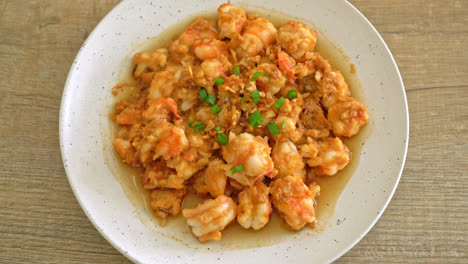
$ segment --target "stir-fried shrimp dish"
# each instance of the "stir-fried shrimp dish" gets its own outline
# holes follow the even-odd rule
[[[271,215],[276,212],[292,230],[299,230],[307,226],[313,228],[316,224],[316,199],[320,193],[319,178],[333,176],[350,162],[351,152],[342,140],[356,135],[368,120],[367,108],[351,96],[347,83],[340,71],[333,69],[327,60],[314,50],[318,37],[317,32],[305,24],[290,20],[277,28],[268,20],[227,3],[218,7],[218,21],[201,17],[194,20],[185,31],[165,47],[135,54],[133,58],[133,82],[118,85],[134,88],[129,96],[116,103],[112,119],[119,125],[113,145],[121,160],[139,171],[144,188],[151,192],[151,205],[158,218],[165,219],[182,214],[193,233],[202,242],[220,239],[222,230],[235,221],[245,229],[258,230],[268,225]],[[181,205],[188,194],[198,196],[204,200],[194,208],[185,208]]]

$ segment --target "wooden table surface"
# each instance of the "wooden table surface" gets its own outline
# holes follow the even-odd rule
[[[70,188],[63,167],[59,148],[58,121],[61,96],[68,70],[81,45],[93,28],[118,1],[114,0],[45,1],[3,0],[0,4],[0,224],[0,263],[129,263],[127,259],[112,247],[95,229],[83,213]],[[337,263],[468,263],[468,29],[468,1],[390,0],[378,1],[352,0],[353,4],[369,19],[381,34],[393,53],[405,83],[410,113],[410,138],[407,162],[400,184],[389,206],[377,224],[362,241],[340,259]]]

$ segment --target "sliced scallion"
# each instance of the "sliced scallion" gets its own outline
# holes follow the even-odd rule
[[[271,123],[267,125],[267,126],[269,130],[272,135],[276,135],[280,134],[280,131],[276,123],[274,122]]]
[[[287,94],[287,97],[291,100],[295,99],[296,97],[297,99],[297,91],[293,90],[289,90]]]
[[[211,113],[215,115],[220,111],[221,111],[221,108],[217,105],[213,105],[211,109],[210,110]]]
[[[250,94],[251,97],[254,103],[256,103],[260,102],[261,98],[260,100],[260,95],[258,90],[256,90]]]
[[[216,85],[220,85],[224,83],[225,81],[225,80],[219,77],[218,76],[215,80]]]
[[[202,123],[202,121],[192,121],[188,123],[188,125],[190,128],[194,128],[195,126],[203,124]]]
[[[218,133],[217,136],[217,138],[218,142],[222,145],[226,145],[229,141],[229,137],[225,134],[221,132],[222,133]]]
[[[205,100],[206,100],[208,96],[207,92],[205,88],[201,88],[199,91],[199,95],[201,102],[205,102]]]
[[[240,66],[238,65],[236,67],[235,65],[233,72],[234,70],[234,75],[240,76]]]
[[[213,106],[214,106],[214,105],[216,102],[216,97],[214,95],[210,94],[209,94],[206,99],[205,102],[210,105]]]
[[[234,167],[231,169],[231,174],[234,175],[235,173],[244,171],[244,166],[242,165],[238,165]]]
[[[263,119],[263,118],[258,110],[257,110],[248,118],[251,125],[255,128],[259,126],[262,123]]]
[[[265,72],[255,72],[251,80],[253,82],[254,82],[258,79],[260,75],[266,75],[268,78],[269,74]]]
[[[285,103],[285,99],[286,98],[282,97],[280,98],[273,104],[276,109],[278,109]]]
[[[197,126],[193,127],[194,131],[194,133],[199,133],[205,130],[206,127],[205,126],[200,124],[201,125],[195,125]]]

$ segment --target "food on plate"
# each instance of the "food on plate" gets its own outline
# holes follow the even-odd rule
[[[193,234],[202,242],[210,240],[219,240],[221,237],[221,231],[236,217],[237,211],[237,206],[231,197],[222,195],[214,199],[207,200],[192,209],[183,209],[183,214],[186,219],[188,224],[192,229]]]
[[[319,177],[330,177],[346,167],[352,157],[351,152],[342,140],[356,135],[368,121],[367,108],[352,96],[343,75],[335,69],[314,49],[318,38],[318,33],[305,24],[290,20],[277,28],[268,20],[227,3],[218,7],[218,21],[201,17],[196,19],[175,39],[164,48],[136,53],[133,58],[133,81],[118,85],[121,89],[132,89],[128,96],[115,104],[112,118],[119,127],[112,144],[122,161],[139,171],[144,188],[151,192],[151,205],[157,217],[163,219],[182,214],[196,237],[202,242],[221,239],[221,231],[234,221],[246,229],[258,230],[268,224],[271,214],[278,213],[292,230],[299,230],[307,226],[314,227],[316,223],[316,199],[320,194]],[[186,195],[195,195],[205,200],[193,208],[183,208],[182,204]]]

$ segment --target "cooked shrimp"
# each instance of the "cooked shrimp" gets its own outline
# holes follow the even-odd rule
[[[230,44],[231,49],[232,47],[240,57],[253,56],[255,56],[261,53],[264,49],[263,42],[256,36],[252,34],[246,34],[242,36],[236,34],[229,44]]]
[[[158,217],[165,219],[170,215],[175,216],[179,214],[181,210],[181,205],[183,198],[185,195],[185,190],[181,189],[163,189],[157,188],[152,191],[151,196],[152,200],[151,202],[151,206],[155,212]]]
[[[284,116],[290,117],[293,121],[296,124],[299,120],[300,115],[302,111],[302,100],[300,96],[299,98],[300,94],[297,99],[291,100],[290,99],[286,99],[284,103],[279,110],[279,115]]]
[[[177,84],[181,77],[182,72],[182,68],[178,66],[167,66],[166,70],[158,72],[154,74],[150,89],[148,96],[148,99],[152,100],[163,97],[166,98],[171,96],[175,89]]]
[[[202,64],[201,62],[201,67],[206,77],[213,79],[217,77],[219,77],[226,72],[228,68],[228,64],[224,61],[219,59],[212,59],[208,60],[205,60]]]
[[[334,135],[339,136],[350,137],[358,133],[361,127],[366,124],[368,120],[367,109],[366,107],[352,97],[348,97],[344,100],[338,102],[328,110],[328,119],[333,129]]]
[[[217,38],[218,34],[214,21],[203,18],[198,18],[186,29],[178,39],[181,45],[192,46],[197,40],[207,38],[205,39],[210,39]]]
[[[172,157],[179,155],[183,150],[187,148],[188,144],[187,138],[185,136],[183,129],[173,126],[163,127],[157,130],[159,135],[159,141],[156,145],[155,155],[153,156],[153,160],[161,155],[166,160]]]
[[[293,68],[293,72],[295,77],[298,78],[302,78],[310,76],[308,75],[313,75],[316,71],[314,63],[311,61],[304,61],[306,62],[301,62],[296,64]]]
[[[194,47],[194,52],[197,57],[201,60],[215,59],[216,58],[222,56],[228,56],[228,48],[226,43],[222,41],[215,39],[200,39],[195,42]]]
[[[298,129],[297,124],[299,120],[299,116],[303,109],[295,102],[286,99],[285,103],[281,107],[275,122],[280,129],[281,127],[281,132],[279,135],[273,136],[277,141],[283,141],[290,140],[296,142],[300,140],[302,136],[302,131]]]
[[[294,67],[296,64],[295,60],[291,57],[285,52],[281,51],[280,50],[277,54],[278,64],[279,68],[285,75],[290,83],[294,83],[296,77],[294,74]]]
[[[237,220],[239,224],[243,227],[247,229],[251,228],[255,230],[261,229],[263,227],[268,223],[270,215],[272,211],[271,205],[269,197],[269,191],[267,186],[261,182],[257,182],[252,186],[239,193],[238,198],[239,202]]]
[[[244,9],[237,7],[232,6],[230,3],[222,4],[218,9],[218,26],[220,30],[219,37],[221,39],[226,38],[224,37],[231,38],[235,32],[240,33],[247,20],[246,13]]]
[[[325,115],[321,105],[319,102],[315,102],[312,98],[308,98],[308,100],[304,100],[303,111],[301,115],[301,120],[303,125],[306,129],[306,135],[311,136],[316,139],[327,138],[329,135],[330,124]]]
[[[205,172],[205,182],[207,189],[213,197],[216,197],[224,194],[226,186],[227,181],[226,172],[227,166],[222,160],[218,159],[213,159],[215,160],[210,161],[207,168]]]
[[[238,76],[234,75],[232,75],[227,78],[223,84],[218,86],[218,98],[223,102],[227,102],[233,99],[238,92],[241,90],[245,87],[245,81]]]
[[[209,59],[202,62],[199,67],[195,68],[193,77],[196,84],[203,87],[207,87],[207,86],[211,87],[215,84],[215,79],[223,75],[228,71],[230,64],[226,57],[223,56],[218,58],[213,59]]]
[[[209,136],[204,136],[200,133],[196,133],[195,134],[193,130],[188,130],[186,134],[188,139],[189,140],[191,149],[195,149],[197,152],[199,156],[207,157],[211,157],[213,153],[213,143],[210,139]],[[193,159],[197,156],[193,156],[192,159]],[[209,163],[207,161],[205,165]],[[190,159],[189,155],[187,158]]]
[[[200,158],[196,152],[197,151],[184,152],[181,156],[176,156],[175,158],[167,160],[167,166],[176,170],[177,176],[187,180],[206,165],[198,162]]]
[[[271,44],[275,41],[276,37],[276,33],[277,31],[273,24],[269,21],[267,19],[261,18],[256,18],[255,20],[251,21],[249,21],[243,33],[244,35],[249,34],[257,36],[262,42],[264,46],[265,47]]]
[[[192,62],[196,59],[195,58],[190,52],[191,50],[190,46],[185,45],[181,44],[179,40],[174,40],[168,47],[169,52],[171,61],[178,63],[187,62],[187,61]]]
[[[117,151],[121,159],[126,163],[130,163],[134,160],[134,156],[135,152],[133,147],[129,141],[121,139],[122,138],[117,138],[113,140],[113,145],[114,147]]]
[[[307,163],[310,167],[318,167],[322,174],[327,175],[334,175],[340,170],[344,168],[348,163],[350,159],[350,152],[349,150],[338,137],[333,138],[328,138],[322,141],[314,142],[310,139],[308,139],[308,143],[302,146],[300,150],[301,155],[306,159]]]
[[[245,189],[246,187],[234,179],[232,178],[228,178],[229,180],[229,186],[231,190],[235,193],[236,193]]]
[[[256,80],[256,83],[258,90],[266,92],[273,95],[279,92],[281,88],[285,85],[286,79],[281,72],[275,65],[267,63],[262,63],[252,70],[251,70],[249,75],[249,79],[252,80],[253,76],[258,72],[262,72],[267,74],[260,74]]]
[[[288,176],[288,175],[297,176],[304,180],[306,172],[305,169],[305,164],[302,157],[297,150],[296,146],[290,140],[285,142],[277,142],[274,147],[272,153],[272,158],[274,165],[278,172],[277,178],[282,178]]]
[[[135,107],[135,105],[131,105],[127,107],[115,117],[116,121],[119,125],[132,125],[137,123],[141,120],[142,112],[141,110]]]
[[[273,24],[266,19],[262,18],[258,18],[248,22],[243,32],[242,36],[235,34],[233,38],[230,43],[231,48],[233,48],[236,52],[236,53],[242,57],[251,56],[255,56],[259,54],[264,51],[266,47],[274,42],[276,38],[276,33],[277,31]]]
[[[191,108],[197,103],[199,102],[199,95],[197,90],[190,87],[178,87],[175,91],[173,95],[173,99],[177,101],[179,104],[179,108],[181,112],[186,111]]]
[[[207,124],[211,122],[216,122],[217,118],[217,116],[212,114],[210,111],[211,107],[212,106],[206,105],[202,105],[204,106],[199,107],[197,112],[195,114],[195,120],[199,120],[201,121],[205,124]]]
[[[245,186],[250,186],[252,181],[258,176],[264,175],[269,172],[269,177],[273,177],[275,174],[273,162],[270,156],[271,151],[267,139],[258,136],[256,137],[248,133],[244,133],[237,135],[231,133],[229,137],[229,143],[222,147],[222,154],[224,159],[231,168],[239,165],[243,166],[244,170],[233,174],[229,171],[227,175]]]
[[[206,198],[208,193],[209,193],[205,182],[205,176],[204,172],[200,171],[199,170],[190,180],[190,186],[189,184],[190,189],[189,190],[193,193],[202,198]]]
[[[182,213],[187,220],[187,224],[192,227],[192,232],[202,243],[211,240],[219,240],[221,237],[221,231],[236,217],[237,211],[237,206],[231,198],[221,195],[215,199],[207,200],[196,207],[192,209],[183,209]]]
[[[316,142],[311,139],[312,138],[307,138],[307,143],[303,145],[300,146],[300,153],[303,158],[308,159],[312,159],[317,158],[318,154],[318,148]]]
[[[145,134],[149,134],[137,145],[140,150],[140,160],[144,162],[152,155],[152,160],[156,160],[157,158],[162,157],[166,160],[177,156],[189,147],[189,143],[186,137],[183,129],[170,123],[165,119],[154,119],[145,129]]]
[[[195,134],[192,132],[188,132],[187,137],[190,144],[190,148],[174,158],[167,161],[167,167],[173,168],[177,171],[177,175],[185,180],[189,179],[190,177],[203,168],[209,163],[209,158],[212,154],[212,148],[210,143],[206,140],[204,140],[200,134]]]
[[[321,78],[319,89],[319,91],[321,94],[321,102],[323,106],[327,109],[331,108],[334,105],[341,99],[349,97],[350,93],[347,83],[345,81],[343,76],[340,71],[332,71],[326,73],[324,77]]]
[[[142,127],[141,123],[139,123],[131,126],[129,130],[126,130],[129,132],[124,136],[127,137],[130,142],[134,143],[139,140],[141,139],[141,131]]]
[[[302,131],[299,130],[296,125],[297,121],[292,118],[285,115],[278,115],[278,116],[275,122],[280,129],[281,127],[281,132],[278,136],[273,136],[279,140],[279,141],[286,140],[290,140],[294,142],[296,142],[301,139],[302,135]]]
[[[278,33],[278,41],[283,48],[296,59],[300,59],[307,52],[313,51],[317,40],[317,33],[306,25],[302,23],[293,21],[288,21],[279,28]]]
[[[158,98],[151,102],[151,103],[149,107],[144,111],[143,116],[144,118],[148,120],[161,119],[169,119],[171,111],[173,113],[176,119],[180,119],[179,115],[178,114],[177,105],[175,101],[173,99],[169,98]]]
[[[314,201],[317,190],[311,191],[304,183],[300,177],[292,176],[287,176],[287,177],[276,180],[271,183],[269,187],[270,192],[273,205],[279,212],[288,225],[294,230],[299,230],[307,224],[316,222]]]
[[[160,70],[165,67],[167,60],[167,50],[163,49],[153,52],[142,52],[135,54],[133,58],[133,62],[135,65],[135,69],[133,73],[134,78],[137,79],[141,77],[144,73],[149,72],[154,72]]]
[[[146,167],[145,171],[141,174],[142,178],[142,182],[145,189],[163,188],[180,189],[184,188],[184,179],[177,176],[176,172],[172,169],[167,167],[166,163],[159,161],[155,161],[157,162],[153,162]]]

